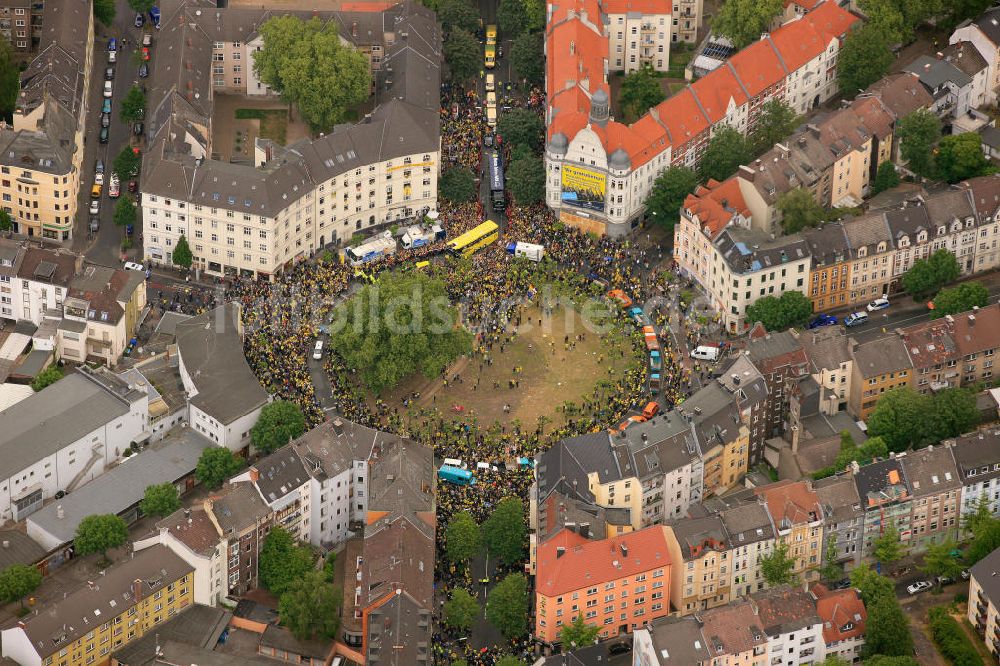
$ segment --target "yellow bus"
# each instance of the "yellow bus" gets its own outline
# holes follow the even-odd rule
[[[454,256],[468,257],[480,249],[498,240],[499,236],[499,227],[495,222],[487,220],[469,231],[462,234],[448,242],[448,252]]]

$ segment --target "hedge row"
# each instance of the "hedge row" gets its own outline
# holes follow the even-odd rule
[[[931,633],[934,641],[938,646],[942,654],[955,666],[982,666],[982,659],[966,633],[954,618],[947,611],[946,607],[935,607],[930,609],[929,613]]]

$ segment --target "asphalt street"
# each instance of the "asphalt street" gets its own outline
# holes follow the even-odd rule
[[[133,128],[120,120],[121,102],[134,84],[147,82],[151,79],[139,79],[139,52],[143,30],[153,30],[147,15],[143,29],[134,27],[135,13],[124,0],[116,0],[117,14],[113,25],[108,28],[97,22],[89,97],[86,107],[87,118],[81,184],[74,234],[73,249],[84,252],[89,261],[108,266],[121,265],[120,248],[125,231],[114,225],[113,218],[115,200],[107,196],[107,180],[115,157],[129,144]],[[90,191],[94,181],[95,161],[100,158],[105,164],[106,182],[100,200],[100,228],[96,235],[91,235],[88,229],[89,221]],[[108,67],[114,67],[112,107],[108,144],[99,143],[105,71]],[[117,38],[119,45],[116,64],[108,65],[108,40],[112,37]],[[131,257],[142,256],[138,237],[142,226],[137,225]],[[127,178],[121,173],[121,196],[127,196]],[[151,49],[153,56],[150,66],[155,62],[156,34]],[[120,45],[123,38],[127,40],[127,46]]]

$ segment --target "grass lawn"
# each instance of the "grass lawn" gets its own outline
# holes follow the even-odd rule
[[[671,82],[667,84],[668,86],[669,92],[671,96],[676,94],[682,90],[686,87],[687,83],[681,82]]]
[[[235,118],[243,120],[248,119],[254,119],[259,120],[259,136],[274,141],[284,146],[286,140],[288,119],[286,109],[251,109],[243,108],[235,110]]]
[[[598,381],[605,379],[613,381],[624,374],[631,352],[628,340],[617,336],[600,337],[595,333],[586,333],[585,340],[577,343],[575,349],[566,351],[563,340],[568,331],[572,341],[576,334],[585,331],[580,317],[575,310],[560,308],[540,327],[538,321],[542,314],[538,307],[532,306],[522,310],[522,325],[515,341],[507,345],[501,355],[495,346],[492,353],[495,363],[479,368],[479,359],[459,358],[450,374],[460,374],[462,383],[451,382],[445,387],[441,379],[428,380],[421,375],[411,376],[385,398],[389,405],[400,405],[404,397],[419,391],[418,407],[438,410],[445,419],[460,419],[467,422],[475,417],[483,427],[496,421],[507,422],[518,419],[524,427],[535,427],[539,416],[546,416],[556,428],[564,424],[566,415],[555,408],[569,400],[580,406],[586,396],[592,395]],[[521,385],[517,388],[508,388],[508,380],[516,377]],[[511,412],[504,415],[503,404],[510,404]],[[464,407],[462,412],[452,411],[455,404]],[[522,369],[517,375],[511,374],[515,365]],[[617,351],[623,347],[625,351],[624,357]],[[494,389],[494,380],[500,384]]]

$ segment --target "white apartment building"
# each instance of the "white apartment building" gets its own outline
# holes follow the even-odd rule
[[[988,500],[993,515],[1000,515],[1000,430],[981,430],[952,440],[946,440],[944,444],[952,443],[951,448],[962,484],[960,514],[963,517],[973,514],[981,498]],[[959,524],[965,533],[964,524],[960,519]]]
[[[107,371],[95,371],[83,366],[45,389],[0,412],[0,447],[4,452],[0,469],[0,522],[23,519],[59,492],[69,492],[103,473],[108,467],[122,459],[123,452],[134,442],[140,442],[148,436],[148,396],[144,390],[135,389]]]
[[[299,541],[310,541],[311,506],[310,477],[297,454],[289,447],[285,446],[262,458],[249,467],[247,471],[230,479],[229,483],[247,482],[254,488],[273,516],[273,525],[284,529]]]
[[[760,560],[772,552],[775,542],[775,531],[769,515],[764,507],[758,503],[744,503],[724,510],[719,514],[729,536],[729,587],[731,599],[737,599],[763,590],[767,586],[760,565]]]
[[[822,662],[827,654],[823,633],[823,622],[816,611],[815,599],[807,592],[800,588],[779,587],[751,596],[751,604],[755,606],[767,636],[767,651],[770,657],[769,663],[773,666],[805,666]]]
[[[212,152],[211,121],[214,91],[256,94],[267,90],[243,90],[243,68],[253,69],[246,43],[236,36],[245,22],[247,34],[256,30],[245,9],[204,12],[184,6],[178,10],[190,21],[165,22],[158,36],[160,52],[185,52],[186,66],[156,71],[168,93],[150,105],[158,109],[147,121],[152,142],[146,154],[141,199],[145,236],[145,257],[149,262],[170,264],[179,239],[184,235],[194,255],[194,267],[213,275],[269,277],[327,247],[343,243],[358,232],[417,217],[436,206],[440,151],[438,99],[440,32],[429,11],[407,5],[370,15],[381,26],[391,16],[392,29],[363,28],[355,20],[349,30],[359,43],[370,41],[369,56],[387,67],[376,73],[374,87],[377,107],[357,125],[342,125],[314,140],[305,139],[285,147],[257,140],[251,163],[234,163],[208,159]],[[385,51],[374,52],[374,44],[385,41]],[[228,28],[212,26],[220,21],[233,23]],[[211,66],[213,79],[202,75]]]
[[[671,165],[696,166],[713,130],[723,123],[749,134],[764,102],[777,96],[798,109],[807,111],[836,93],[836,60],[841,41],[856,18],[835,3],[824,3],[800,19],[787,24],[735,55],[726,63],[652,109],[629,126],[610,117],[607,72],[616,70],[620,47],[622,66],[638,65],[641,54],[624,58],[632,37],[642,45],[643,18],[637,18],[634,25],[612,23],[604,33],[593,22],[601,12],[592,0],[578,0],[570,6],[553,9],[548,19],[546,42],[548,99],[546,161],[546,201],[563,222],[589,232],[623,235],[638,223],[648,191],[658,174]],[[645,22],[650,46],[659,38],[659,26]]]
[[[246,448],[250,442],[250,431],[270,397],[260,384],[247,363],[243,350],[243,330],[240,318],[240,306],[232,302],[177,324],[176,333],[180,376],[187,396],[190,426],[217,444],[235,452]]]
[[[986,103],[995,103],[997,91],[1000,86],[1000,8],[992,7],[973,21],[967,21],[957,27],[949,38],[949,44],[954,44],[962,42],[970,42],[986,62],[988,66]]]
[[[633,7],[633,2],[612,2],[604,6],[609,18],[605,30],[608,38],[609,68],[627,73],[638,70],[643,67],[649,67],[656,71],[666,71],[669,67],[670,46],[674,32],[670,13],[663,11],[670,8],[665,4],[638,9]]]
[[[996,660],[1000,654],[1000,582],[1000,548],[989,554],[970,569],[970,579],[967,618]]]

